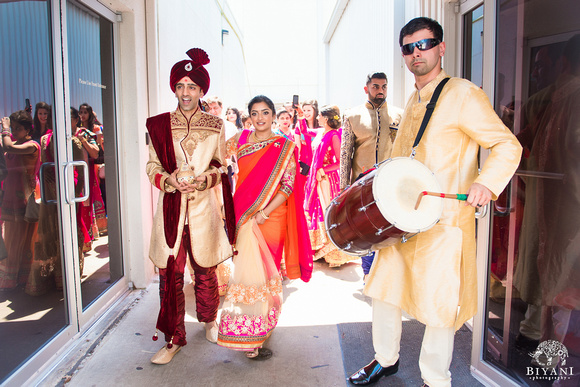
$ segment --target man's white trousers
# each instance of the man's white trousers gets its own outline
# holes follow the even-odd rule
[[[451,387],[451,375],[449,369],[451,363],[454,343],[454,327],[444,328],[439,328],[426,326],[419,359],[419,364],[422,378],[429,387]],[[384,367],[392,366],[399,358],[400,344],[402,328],[402,314],[401,309],[394,305],[377,299],[373,299],[373,309],[372,334],[376,360]]]

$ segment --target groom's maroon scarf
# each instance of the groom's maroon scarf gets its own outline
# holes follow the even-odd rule
[[[177,169],[175,153],[171,131],[170,117],[170,113],[164,113],[147,119],[146,126],[150,136],[152,144],[164,170],[170,174]],[[177,232],[181,199],[181,192],[177,190],[173,193],[164,195],[163,202],[163,208],[164,230],[166,242],[170,248],[174,247],[177,237]]]
[[[147,119],[146,126],[150,136],[152,144],[163,168],[166,172],[171,173],[177,169],[175,153],[171,131],[170,117],[170,113],[164,113]],[[166,270],[165,293],[161,305],[156,327],[164,333],[172,337],[174,336],[177,324],[177,302],[175,282],[175,255],[170,255],[167,260]],[[181,192],[177,190],[173,193],[164,195],[163,200],[163,218],[165,238],[169,248],[174,248],[177,237],[181,199]]]

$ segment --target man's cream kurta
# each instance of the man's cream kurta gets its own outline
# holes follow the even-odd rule
[[[177,255],[181,242],[184,227],[189,226],[192,250],[195,261],[202,267],[212,267],[232,256],[232,250],[225,232],[219,204],[213,188],[181,195],[181,201],[177,237],[174,249],[169,248],[165,239],[163,220],[163,195],[175,193],[175,188],[164,182],[173,171],[165,171],[162,166],[152,144],[149,145],[149,160],[146,166],[146,171],[152,184],[161,189],[154,218],[150,246],[149,257],[157,267],[165,269],[169,255]],[[209,188],[220,182],[220,172],[214,167],[209,167],[213,158],[225,166],[225,137],[223,121],[219,118],[199,110],[193,115],[189,122],[179,109],[171,113],[171,127],[177,167],[193,169],[195,176],[207,176]]]
[[[390,157],[396,130],[400,122],[402,109],[392,106],[387,106],[386,102],[376,108],[368,101],[366,103],[348,110],[346,114],[342,131],[340,161],[340,183],[341,189],[353,183],[360,174]]]
[[[380,250],[372,266],[364,291],[366,295],[398,306],[424,324],[434,327],[454,327],[458,329],[477,312],[477,299],[476,250],[474,208],[456,200],[444,199],[442,216],[439,223],[430,229],[402,243]],[[492,108],[485,93],[474,84],[464,79],[452,78],[443,89],[436,107],[417,150],[415,159],[425,164],[435,175],[444,193],[465,193],[474,181],[490,189],[495,200],[510,180],[519,163],[522,149],[516,138],[503,124]],[[412,95],[405,109],[391,157],[409,156],[428,103],[437,85],[447,75],[442,71],[433,81]],[[478,176],[478,146],[492,150]]]

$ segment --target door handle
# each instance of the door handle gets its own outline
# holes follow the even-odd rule
[[[506,207],[500,207],[497,202],[496,200],[494,203],[494,208],[495,210],[493,214],[498,217],[505,217],[509,216],[512,211],[512,201],[511,194],[512,190],[513,178],[511,178],[509,183],[506,189],[505,193],[507,200]]]
[[[485,217],[487,215],[488,209],[489,204],[486,204],[486,205],[480,208],[479,209],[479,210],[474,213],[476,219],[481,219]],[[481,172],[481,168],[478,168],[478,174],[482,173]]]
[[[484,218],[487,214],[489,205],[489,203],[487,204],[479,209],[480,210],[475,212],[475,217],[476,219],[480,219]]]
[[[531,171],[518,169],[515,173],[515,176],[524,177],[537,178],[542,179],[561,180],[565,180],[565,174],[537,171]],[[494,203],[494,216],[505,217],[509,216],[512,211],[513,211],[512,204],[511,190],[513,182],[513,178],[509,184],[506,190],[507,199],[507,203],[506,207],[502,207],[498,206],[497,202]]]
[[[74,161],[66,163],[64,169],[64,181],[66,189],[65,190],[65,200],[67,204],[72,204],[82,202],[89,198],[89,189],[90,191],[89,182],[89,171],[88,166],[86,162],[81,160],[82,161]],[[84,168],[84,190],[85,194],[80,197],[74,197],[74,183],[72,187],[73,195],[72,199],[70,196],[71,187],[68,182],[69,170],[75,166],[78,166]]]
[[[58,200],[46,200],[46,197],[44,181],[44,173],[45,168],[52,166],[54,168],[56,163],[52,162],[45,162],[47,163],[43,163],[40,167],[39,173],[40,185],[40,191],[41,199],[42,203],[47,204],[56,204]]]

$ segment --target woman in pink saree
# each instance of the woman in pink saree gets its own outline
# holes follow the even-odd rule
[[[330,267],[337,267],[347,262],[358,258],[344,253],[336,248],[327,237],[324,222],[324,213],[331,200],[340,193],[340,179],[339,172],[340,162],[341,124],[339,108],[335,106],[326,106],[321,109],[318,119],[324,130],[320,143],[316,146],[310,171],[305,187],[305,197],[304,206],[312,248],[315,260],[323,257],[328,262]]]
[[[282,302],[282,286],[280,272],[280,263],[284,254],[288,278],[299,278],[308,282],[312,272],[312,257],[303,209],[303,195],[293,190],[297,166],[297,154],[294,143],[281,136],[273,135],[272,126],[275,115],[275,107],[271,100],[264,96],[256,96],[250,101],[248,109],[255,131],[244,130],[227,142],[228,153],[237,155],[239,171],[237,184],[233,200],[236,220],[235,243],[237,253],[234,257],[234,270],[229,282],[219,325],[218,345],[237,350],[246,351],[248,358],[258,359],[271,356],[271,351],[261,348],[265,340],[270,336],[278,321]]]
[[[95,116],[92,107],[86,103],[82,103],[79,108],[79,114],[80,120],[78,124],[79,128],[75,134],[77,137],[86,139],[83,143],[83,147],[87,152],[88,158],[86,160],[89,166],[89,198],[83,204],[81,211],[81,215],[83,222],[87,227],[92,241],[98,239],[100,235],[100,230],[104,232],[107,228],[107,221],[104,202],[99,184],[98,174],[95,162],[99,154],[99,147],[103,145],[102,138],[102,131],[99,125],[95,121]],[[85,246],[85,251],[90,250],[91,246]]]

